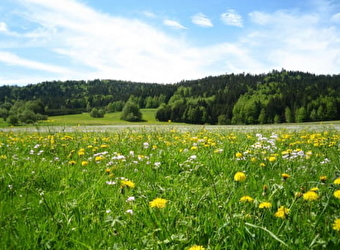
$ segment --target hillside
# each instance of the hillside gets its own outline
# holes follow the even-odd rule
[[[15,86],[0,86],[0,116],[7,118],[16,102],[37,106],[34,111],[46,115],[70,114],[89,111],[93,108],[104,108],[108,112],[120,111],[125,102],[129,100],[138,104],[140,108],[158,108],[156,118],[161,121],[172,120],[176,122],[182,122],[200,124],[262,124],[269,123],[332,120],[340,120],[340,75],[317,75],[309,73],[283,70],[279,71],[274,70],[270,73],[257,75],[247,74],[227,74],[219,76],[212,76],[201,79],[181,82],[174,84],[151,84],[112,80],[74,81],[60,81],[46,82],[21,87]]]

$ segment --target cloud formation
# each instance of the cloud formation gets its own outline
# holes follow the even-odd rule
[[[6,23],[2,22],[0,22],[0,32],[7,32],[8,31]]]
[[[199,26],[204,27],[213,27],[213,24],[210,19],[205,16],[204,14],[200,13],[197,14],[191,17],[192,24],[193,23]]]
[[[242,16],[238,14],[235,10],[231,9],[221,14],[221,19],[224,24],[232,26],[243,27],[243,21]]]
[[[172,28],[179,29],[188,29],[182,25],[178,22],[173,20],[165,19],[163,22],[163,24]]]

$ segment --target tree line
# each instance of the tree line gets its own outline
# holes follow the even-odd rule
[[[20,116],[15,114],[31,111],[38,116],[35,120],[44,119],[48,116],[86,112],[92,113],[93,117],[101,117],[107,112],[121,112],[128,103],[130,115],[129,120],[133,121],[138,120],[139,114],[135,108],[157,108],[156,117],[159,121],[169,121],[199,124],[258,124],[334,120],[340,119],[340,75],[317,75],[309,73],[296,71],[287,71],[283,69],[281,71],[275,70],[265,74],[226,74],[218,76],[211,76],[197,80],[183,81],[173,84],[141,83],[115,80],[61,81],[44,82],[25,86],[0,86],[0,116],[6,119],[16,116],[20,123]],[[22,108],[18,109],[17,106],[29,107],[33,104],[40,106],[40,110],[29,108]],[[130,113],[131,109],[136,113]]]

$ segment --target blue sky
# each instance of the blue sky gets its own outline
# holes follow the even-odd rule
[[[340,2],[336,0],[201,0],[55,0],[1,0],[0,7],[0,85],[22,85],[54,80],[74,80],[111,79],[163,83],[170,83],[228,73],[266,73],[274,69],[296,70],[320,74],[340,74]]]

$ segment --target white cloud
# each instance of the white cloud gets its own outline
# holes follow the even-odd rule
[[[332,21],[340,23],[340,12],[338,13],[333,15],[331,19]]]
[[[296,11],[277,11],[272,13],[254,12],[249,15],[252,21],[260,26],[254,26],[246,38],[241,41],[252,50],[253,57],[261,58],[269,67],[278,69],[283,68],[290,70],[297,70],[313,72],[319,74],[332,72],[334,73],[339,72],[340,64],[339,60],[340,56],[340,37],[339,28],[333,26],[324,22],[324,13],[313,12],[307,13],[300,12]]]
[[[193,23],[199,26],[206,27],[213,27],[213,24],[210,19],[207,18],[204,14],[200,13],[199,13],[195,15],[191,18],[192,23]]]
[[[2,22],[0,22],[0,32],[7,32],[8,30],[6,23]]]
[[[231,9],[226,12],[221,14],[221,19],[224,24],[233,26],[242,27],[243,27],[243,23],[242,16],[238,14],[235,10]]]
[[[179,22],[172,20],[167,19],[163,21],[163,24],[172,28],[179,29],[188,29],[179,23]]]
[[[27,68],[28,68],[56,73],[63,74],[67,74],[71,73],[68,69],[61,67],[56,66],[42,63],[22,58],[12,53],[1,51],[0,52],[0,61],[1,61],[7,64],[15,66],[21,66]]]
[[[256,11],[249,13],[249,16],[252,21],[257,24],[264,25],[268,23],[270,18],[271,17],[267,14],[262,12]]]
[[[143,11],[144,16],[148,17],[149,18],[156,18],[156,16],[153,12],[149,11]]]

